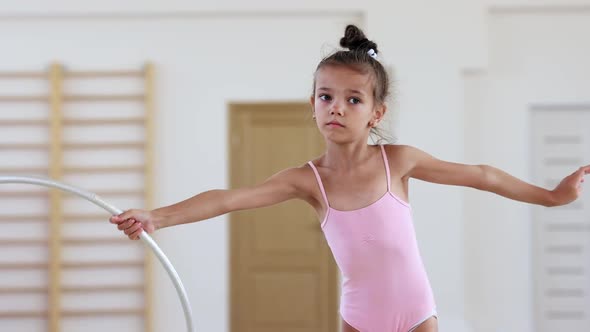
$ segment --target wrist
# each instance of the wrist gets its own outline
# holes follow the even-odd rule
[[[556,195],[557,197],[555,190],[547,190],[547,193],[545,203],[544,205],[547,207],[553,207],[561,205],[558,201]]]
[[[166,222],[169,218],[170,217],[167,217],[165,213],[159,209],[156,209],[151,211],[152,217],[152,222],[154,226],[155,230],[159,230],[159,229],[167,227]]]

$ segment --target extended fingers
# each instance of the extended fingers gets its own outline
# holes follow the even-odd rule
[[[571,176],[578,178],[583,178],[586,174],[590,174],[590,165],[586,165],[588,166],[583,166],[581,167],[571,174]]]
[[[578,179],[580,182],[584,182],[584,177],[586,174],[590,174],[590,165],[586,165],[588,166],[583,166],[578,169],[574,174]]]
[[[578,172],[579,172],[579,182],[581,186],[581,183],[584,183],[585,179],[584,177],[586,174],[590,174],[590,165],[588,165],[580,168]]]

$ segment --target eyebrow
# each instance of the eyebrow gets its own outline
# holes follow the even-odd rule
[[[348,89],[347,92],[350,92],[356,94],[365,95],[365,93],[361,91],[353,89]],[[332,89],[325,87],[319,87],[318,90],[325,91],[329,92],[333,90]]]

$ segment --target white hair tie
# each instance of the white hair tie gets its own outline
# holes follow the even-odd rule
[[[377,54],[374,49],[370,48],[372,49],[368,49],[370,50],[367,52],[369,56],[375,59],[377,59]]]

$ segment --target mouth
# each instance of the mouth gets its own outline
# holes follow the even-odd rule
[[[330,121],[332,122],[328,122],[326,125],[330,127],[345,127],[344,125],[336,121]]]

